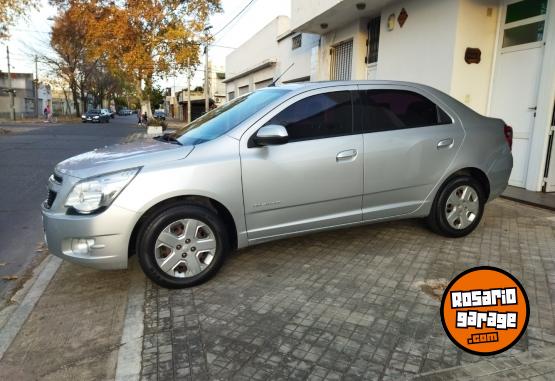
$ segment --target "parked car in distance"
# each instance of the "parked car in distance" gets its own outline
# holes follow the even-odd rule
[[[86,113],[82,115],[82,122],[84,123],[88,122],[97,123],[108,123],[110,118],[110,115],[108,110],[104,109],[93,109],[86,112]]]
[[[115,119],[116,112],[114,110],[110,109],[109,110],[110,118]]]
[[[121,116],[125,116],[132,115],[132,110],[125,108],[123,108],[119,110],[118,113]]]
[[[67,260],[101,269],[126,268],[129,255],[136,254],[145,274],[159,285],[173,289],[201,284],[215,274],[230,251],[265,242],[319,231],[406,218],[424,218],[433,231],[447,237],[462,237],[472,232],[480,223],[486,203],[500,195],[507,186],[512,167],[512,129],[501,120],[482,116],[453,98],[433,88],[413,83],[389,81],[347,81],[292,84],[258,90],[235,99],[175,131],[152,140],[103,148],[65,160],[56,166],[48,184],[49,194],[42,207],[45,234],[50,252]]]
[[[154,118],[160,120],[165,120],[166,118],[166,114],[165,110],[159,109],[154,111]]]

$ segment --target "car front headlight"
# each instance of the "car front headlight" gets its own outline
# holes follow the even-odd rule
[[[82,118],[86,118],[86,115],[84,114],[83,113]]]
[[[71,208],[79,214],[90,214],[101,209],[109,206],[132,180],[141,168],[133,168],[124,170],[86,179],[76,184],[67,198],[65,206]]]
[[[98,116],[94,116],[94,119],[98,119],[100,117]]]

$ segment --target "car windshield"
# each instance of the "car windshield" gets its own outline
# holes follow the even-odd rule
[[[217,138],[228,132],[236,127],[255,113],[279,98],[286,94],[290,90],[284,89],[273,88],[254,92],[235,99],[213,110],[180,129],[169,135],[171,139],[177,139],[182,145],[197,145]]]
[[[95,110],[97,109],[88,111],[89,114],[100,114],[100,110]]]

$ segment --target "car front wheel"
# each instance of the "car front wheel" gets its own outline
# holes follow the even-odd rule
[[[145,224],[139,235],[137,249],[140,265],[147,276],[158,285],[168,288],[185,288],[200,284],[211,278],[218,271],[230,249],[228,234],[223,223],[216,212],[206,207],[194,204],[182,204],[166,209],[150,218]]]
[[[471,233],[479,224],[483,214],[486,197],[481,184],[473,178],[469,176],[461,176],[451,180],[445,184],[436,197],[429,216],[427,220],[428,224],[433,231],[441,235],[449,237],[462,237]]]

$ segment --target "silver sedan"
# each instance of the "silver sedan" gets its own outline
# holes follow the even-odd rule
[[[49,181],[49,195],[42,207],[45,232],[50,252],[68,260],[102,269],[125,269],[130,255],[136,254],[145,273],[159,285],[175,288],[197,285],[213,276],[231,251],[264,242],[319,231],[404,218],[425,218],[433,231],[449,237],[460,237],[471,233],[479,224],[486,202],[500,195],[507,185],[512,168],[512,129],[501,120],[484,117],[442,92],[419,84],[388,81],[356,81],[297,84],[262,89],[238,98],[210,112],[187,126],[151,140],[99,149],[66,160],[57,165]]]

